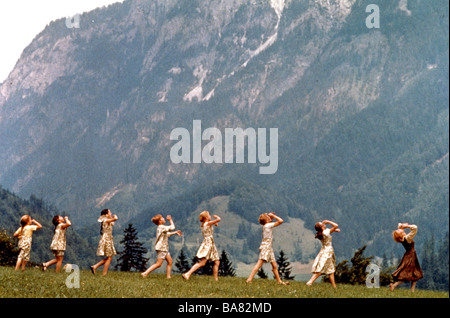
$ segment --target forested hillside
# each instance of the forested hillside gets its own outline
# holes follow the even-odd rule
[[[13,233],[20,227],[20,217],[27,214],[43,225],[42,229],[37,230],[33,235],[32,249],[30,263],[37,265],[54,258],[53,254],[50,249],[50,246],[54,232],[54,227],[52,223],[52,217],[56,215],[71,216],[63,211],[59,211],[54,207],[48,205],[43,201],[35,196],[31,196],[28,200],[19,198],[18,196],[0,187],[0,230],[3,230],[12,238]],[[75,225],[67,229],[67,249],[64,258],[64,263],[72,263],[84,267],[92,264],[95,259],[96,246],[89,246],[84,238],[78,234],[80,227]],[[19,240],[13,238],[16,246]]]

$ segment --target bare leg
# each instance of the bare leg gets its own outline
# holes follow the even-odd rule
[[[112,260],[112,256],[109,256],[105,261],[103,269],[103,274],[101,275],[105,276],[107,274],[109,266]]]
[[[150,266],[146,271],[141,274],[141,276],[145,278],[147,275],[153,271],[161,266],[163,262],[163,259],[157,259],[156,263]]]
[[[335,288],[336,288],[335,280],[335,276],[334,273],[330,273],[332,274],[329,274],[329,278],[330,282],[334,289]]]
[[[311,286],[315,280],[321,276],[321,273],[320,272],[316,272],[315,274],[314,272],[311,278],[306,284],[306,285]]]
[[[103,259],[96,264],[92,266],[91,267],[93,274],[95,274],[98,267],[102,266],[106,261],[106,259]]]
[[[173,261],[171,256],[169,255],[171,254],[168,254],[165,259],[167,263],[166,268],[166,278],[169,279],[171,278],[171,273],[172,265]]]
[[[214,262],[213,271],[213,276],[216,281],[218,281],[218,272],[220,264],[220,261],[218,260]]]
[[[415,290],[416,281],[412,281],[411,284],[411,292],[414,292]]]
[[[390,286],[390,290],[392,291],[398,286],[404,282],[402,281],[396,281],[395,283],[391,283]]]
[[[59,273],[62,265],[63,260],[63,256],[57,256],[56,259],[56,272]]]
[[[25,271],[26,265],[28,261],[24,260],[22,260],[22,269],[21,267],[22,272]]]
[[[22,262],[22,259],[20,258],[18,258],[16,263],[15,270],[16,271],[18,271],[21,266]]]
[[[253,268],[247,280],[246,281],[247,283],[251,283],[258,270],[260,269],[264,262],[262,259],[259,259]]]
[[[205,266],[207,261],[206,258],[203,258],[203,259],[194,265],[192,267],[189,271],[184,274],[182,274],[182,277],[187,280],[189,280],[190,276],[197,270],[202,267]]]
[[[288,283],[282,281],[279,274],[277,267],[277,265],[276,261],[272,261],[271,263],[272,267],[272,271],[279,285],[280,284],[287,285]]]
[[[57,259],[55,259],[57,258],[53,259],[45,263],[42,263],[43,269],[45,271],[47,270],[47,266],[48,267],[56,263],[57,263]]]

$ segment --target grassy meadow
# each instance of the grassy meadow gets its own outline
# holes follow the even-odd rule
[[[80,270],[79,288],[68,288],[66,281],[73,283],[73,273],[57,273],[51,268],[45,272],[37,268],[29,268],[24,272],[15,272],[13,267],[0,267],[0,298],[448,298],[450,293],[417,289],[413,294],[406,288],[400,288],[391,293],[387,287],[369,289],[365,286],[358,286],[339,284],[334,291],[329,284],[320,282],[310,287],[306,286],[305,282],[293,281],[288,286],[278,285],[274,279],[262,279],[256,278],[251,284],[247,284],[244,277],[219,277],[219,282],[214,281],[211,276],[201,276],[193,275],[189,281],[184,281],[180,274],[173,274],[170,280],[166,279],[164,274],[152,273],[145,279],[135,272],[121,272],[111,271],[104,278],[99,271],[95,276],[88,270]]]

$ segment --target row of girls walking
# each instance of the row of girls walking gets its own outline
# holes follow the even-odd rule
[[[416,283],[423,275],[415,249],[415,244],[413,239],[417,232],[417,226],[406,223],[399,223],[393,233],[394,241],[403,244],[405,252],[397,268],[392,274],[394,282],[389,285],[392,292],[398,285],[407,282],[411,282],[411,291],[415,290]],[[312,275],[306,285],[310,286],[322,275],[328,275],[332,287],[336,288],[335,278],[336,262],[335,254],[332,243],[332,234],[341,230],[336,222],[325,220],[315,223],[316,237],[323,244],[312,265]],[[219,254],[214,241],[214,227],[217,227],[221,219],[218,215],[211,216],[208,211],[202,211],[199,216],[203,240],[196,254],[198,261],[187,272],[182,274],[183,279],[188,281],[193,273],[205,265],[209,261],[213,262],[213,277],[217,282],[220,263]],[[282,218],[271,212],[261,214],[258,220],[262,227],[262,238],[259,249],[259,257],[246,282],[251,283],[255,275],[264,263],[270,263],[275,278],[278,284],[288,285],[280,277],[273,248],[273,230],[284,222]],[[152,222],[157,226],[155,244],[156,262],[141,274],[142,279],[146,277],[153,271],[162,266],[163,262],[166,261],[166,277],[170,280],[173,261],[169,251],[168,238],[174,235],[182,235],[181,230],[175,230],[175,225],[172,217],[168,214],[165,219],[160,213],[152,217]],[[109,209],[103,209],[98,220],[101,224],[101,236],[97,249],[97,255],[103,258],[89,268],[95,276],[99,267],[103,266],[102,276],[107,275],[112,258],[117,254],[113,240],[113,226],[118,219],[118,215],[113,215]],[[56,272],[60,272],[66,247],[66,229],[72,225],[68,217],[57,215],[52,220],[55,227],[54,235],[50,245],[54,258],[40,265],[45,272],[49,266],[56,264]],[[32,233],[43,226],[28,215],[24,215],[20,221],[21,226],[13,235],[19,239],[19,246],[20,250],[15,269],[23,271],[30,257],[32,238]],[[165,225],[168,221],[170,225]]]

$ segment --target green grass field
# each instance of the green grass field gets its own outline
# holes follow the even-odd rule
[[[413,294],[407,288],[400,288],[391,293],[387,287],[376,288],[339,284],[334,291],[328,283],[316,283],[310,287],[306,286],[304,282],[292,281],[288,286],[278,285],[274,279],[256,279],[248,285],[243,277],[223,277],[217,282],[210,276],[201,276],[193,275],[189,281],[184,281],[180,275],[174,273],[169,281],[164,274],[151,274],[145,279],[135,272],[119,272],[111,271],[103,278],[99,272],[94,276],[89,270],[80,270],[79,288],[68,288],[66,281],[73,283],[73,273],[56,273],[53,268],[45,272],[36,268],[29,268],[24,272],[15,272],[12,267],[0,267],[0,298],[400,298],[449,298],[449,292],[430,291],[417,289]]]

